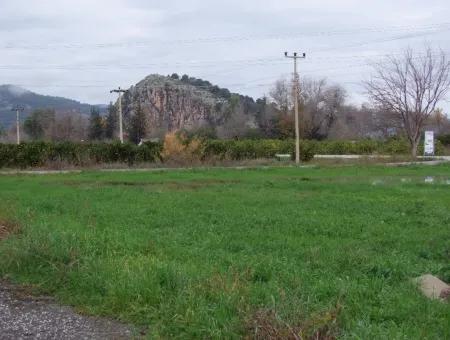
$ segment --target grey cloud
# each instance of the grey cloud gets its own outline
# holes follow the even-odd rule
[[[430,0],[426,2],[415,0],[386,1],[330,0],[305,1],[291,0],[230,0],[226,1],[174,0],[170,1],[118,0],[18,0],[12,1],[0,0],[0,83],[22,84],[39,93],[66,96],[86,102],[98,103],[110,101],[109,89],[118,86],[128,87],[151,73],[186,73],[207,78],[213,82],[253,96],[259,96],[267,92],[271,82],[281,76],[289,76],[292,66],[281,54],[286,50],[308,52],[308,59],[301,63],[300,69],[305,75],[323,77],[346,86],[357,102],[361,101],[361,90],[358,84],[370,71],[364,64],[366,57],[398,52],[405,46],[420,47],[425,40],[450,52],[448,37],[450,24],[445,31],[427,31],[424,36],[419,27],[449,22],[450,10],[446,0]],[[244,60],[258,58],[267,61],[235,63],[229,60]],[[19,45],[30,48],[3,48],[8,45]],[[394,26],[409,26],[404,29],[389,29]],[[357,29],[375,27],[375,32]],[[347,29],[349,34],[332,34]],[[246,38],[241,40],[232,37]]]

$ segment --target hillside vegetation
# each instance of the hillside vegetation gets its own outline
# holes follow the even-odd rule
[[[33,111],[38,109],[49,108],[53,109],[58,112],[62,112],[66,113],[70,112],[75,113],[88,114],[90,110],[90,105],[81,103],[74,100],[60,97],[41,95],[13,85],[0,85],[0,125],[7,128],[14,124],[16,119],[15,114],[11,110],[14,106],[19,105],[25,108],[25,112],[22,116],[22,121]]]

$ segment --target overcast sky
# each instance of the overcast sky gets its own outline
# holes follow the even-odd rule
[[[299,64],[300,74],[312,77],[326,77],[330,83],[339,83],[346,87],[353,102],[362,102],[364,97],[360,82],[368,77],[370,68],[366,65],[388,53],[399,53],[404,47],[422,48],[425,42],[450,54],[450,5],[447,0],[379,0],[373,1],[337,0],[222,0],[165,0],[0,0],[0,84],[15,84],[43,94],[64,96],[89,103],[106,103],[115,98],[108,91],[118,85],[126,89],[151,73],[169,74],[175,72],[203,78],[233,91],[257,97],[269,92],[270,84],[280,77],[289,77],[292,70],[292,63],[283,57],[283,51],[307,52],[307,58]]]

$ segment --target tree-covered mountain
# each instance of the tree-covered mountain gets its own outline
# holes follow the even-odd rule
[[[41,95],[13,85],[0,85],[0,126],[8,127],[15,123],[15,113],[10,111],[14,106],[19,105],[24,107],[25,109],[24,113],[21,118],[23,120],[34,110],[38,109],[49,108],[54,109],[58,113],[89,114],[91,106],[88,104],[84,104],[74,100],[60,97]]]

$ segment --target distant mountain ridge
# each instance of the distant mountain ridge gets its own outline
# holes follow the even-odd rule
[[[33,110],[41,108],[53,108],[57,113],[65,113],[72,112],[75,114],[89,114],[91,105],[78,102],[78,101],[61,97],[41,95],[20,87],[13,85],[0,85],[0,125],[7,128],[15,123],[15,116],[13,112],[11,112],[12,107],[19,105],[25,108],[24,114],[22,116],[23,121]]]

